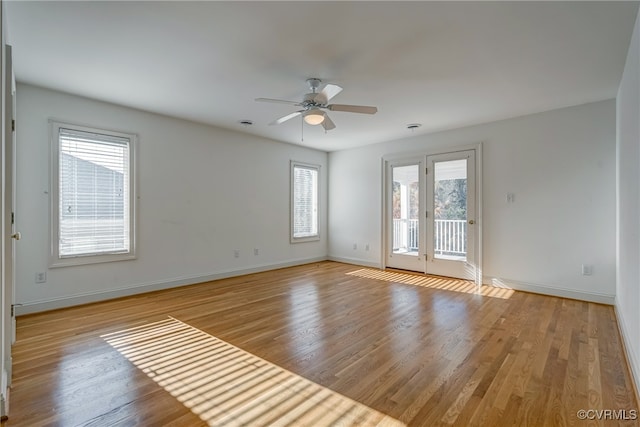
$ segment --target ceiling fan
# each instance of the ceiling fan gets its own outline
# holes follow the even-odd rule
[[[318,89],[322,81],[317,78],[310,78],[306,80],[312,92],[306,94],[301,102],[266,98],[255,98],[256,101],[263,102],[282,103],[302,107],[302,109],[282,117],[273,121],[268,125],[277,125],[285,122],[301,114],[305,122],[311,125],[322,125],[326,132],[336,127],[324,110],[348,112],[366,114],[375,114],[378,108],[371,106],[367,106],[336,104],[327,104],[331,99],[342,91],[342,87],[332,84],[326,84],[319,92]]]

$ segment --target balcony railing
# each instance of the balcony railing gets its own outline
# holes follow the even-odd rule
[[[465,256],[467,252],[466,244],[467,240],[467,220],[440,220],[436,219],[434,222],[434,249],[435,255],[454,256]]]
[[[418,219],[393,219],[393,252],[418,252],[419,248],[419,235]]]
[[[467,250],[466,246],[467,238],[467,220],[434,220],[434,250],[436,256],[457,257],[466,256]],[[418,252],[419,248],[419,231],[417,219],[393,219],[393,252]]]

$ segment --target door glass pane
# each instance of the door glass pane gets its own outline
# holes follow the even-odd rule
[[[434,162],[434,258],[449,259],[458,261],[466,260],[467,252],[467,159]]]
[[[394,254],[401,254],[417,256],[419,255],[419,183],[419,164],[399,167],[393,167],[392,174],[393,185],[392,192],[392,204],[393,232],[392,238]]]

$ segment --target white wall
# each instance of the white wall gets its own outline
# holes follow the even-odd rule
[[[441,150],[483,142],[483,272],[485,277],[500,278],[516,288],[610,303],[614,300],[615,284],[615,101],[609,100],[440,133],[413,137],[358,149],[330,153],[329,210],[329,254],[331,258],[372,265],[380,265],[382,251],[381,242],[382,158],[387,155]],[[582,276],[581,264],[592,264],[593,276]],[[506,205],[506,192],[515,193],[515,203]],[[358,243],[358,250],[353,250],[353,243]],[[370,243],[370,251],[363,250]]]
[[[23,304],[22,313],[181,284],[195,282],[231,274],[288,265],[325,258],[327,253],[326,185],[327,169],[327,153],[78,97],[31,86],[20,84],[17,90],[17,202],[16,223],[23,236],[17,251],[17,303]],[[139,202],[137,259],[131,261],[48,269],[49,227],[49,118],[101,128],[131,132],[139,135],[137,169]],[[321,241],[295,244],[289,243],[289,163],[292,159],[321,165]],[[36,272],[47,272],[46,284],[35,284]],[[240,249],[240,258],[234,258],[233,249]],[[253,248],[259,248],[259,255],[254,257]]]
[[[637,18],[617,99],[617,210],[618,214],[617,245],[616,309],[620,326],[625,340],[628,358],[637,386],[640,385],[640,184],[640,14]]]

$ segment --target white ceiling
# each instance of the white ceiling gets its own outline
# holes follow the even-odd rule
[[[183,2],[107,2],[7,1],[8,41],[14,48],[14,70],[18,81],[328,151],[353,147],[616,97],[638,8],[638,2]],[[304,80],[313,76],[345,88],[332,102],[378,106],[378,113],[372,116],[342,112],[329,113],[338,128],[325,133],[321,127],[305,125],[303,143],[299,117],[278,126],[267,126],[270,121],[298,109],[294,106],[254,102],[255,97],[301,100],[308,88]],[[422,123],[422,127],[412,132],[406,129],[408,123]],[[246,128],[238,123],[242,119],[251,119],[255,125]]]

